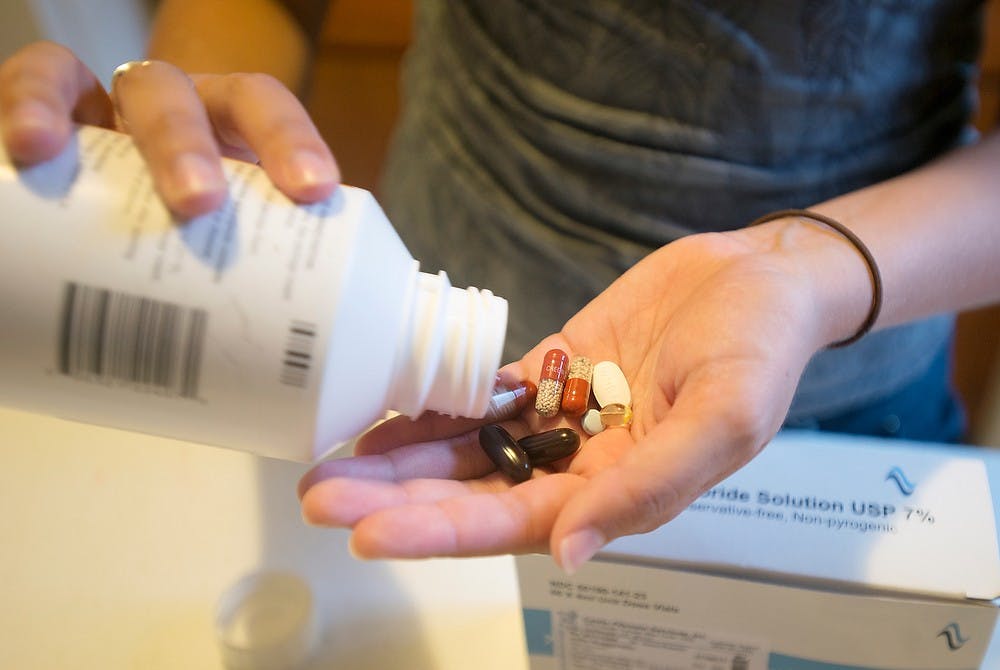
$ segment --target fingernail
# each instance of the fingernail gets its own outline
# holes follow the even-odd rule
[[[37,101],[27,101],[14,106],[4,118],[8,130],[17,131],[52,130],[58,123],[57,117],[49,107]]]
[[[322,185],[327,185],[335,181],[335,175],[329,161],[311,151],[298,151],[291,158],[291,165],[290,176],[295,185],[300,188],[309,188]]]
[[[165,187],[167,191],[166,196],[175,202],[184,202],[219,193],[225,190],[227,186],[219,165],[214,164],[202,156],[195,154],[183,154],[175,160],[168,177]]]
[[[367,560],[367,558],[361,554],[357,548],[354,534],[352,533],[349,538],[347,545],[348,551],[352,558],[359,560]]]
[[[573,533],[562,540],[559,546],[559,562],[562,568],[568,575],[572,575],[581,565],[594,556],[599,549],[605,544],[605,539],[599,532],[591,528],[587,528]]]
[[[152,64],[152,61],[148,60],[134,60],[122,63],[113,70],[112,77],[112,82],[118,81],[122,76],[131,71],[146,67]]]
[[[301,518],[305,525],[312,527],[325,527],[321,520],[316,518],[314,505],[306,504],[302,501],[300,501],[300,512]]]

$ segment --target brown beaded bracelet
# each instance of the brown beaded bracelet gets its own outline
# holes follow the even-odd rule
[[[762,216],[749,223],[748,227],[754,226],[778,219],[789,217],[798,217],[807,218],[826,225],[842,235],[855,247],[862,256],[867,264],[873,287],[873,294],[869,313],[859,329],[855,334],[845,339],[830,344],[829,348],[843,347],[858,341],[872,329],[881,310],[883,298],[883,286],[880,272],[873,256],[867,247],[855,233],[842,223],[824,215],[805,209],[787,209],[769,213]]]

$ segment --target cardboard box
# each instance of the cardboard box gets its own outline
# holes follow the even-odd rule
[[[531,670],[970,670],[981,667],[997,621],[1000,569],[994,512],[985,465],[980,459],[951,455],[947,448],[868,439],[837,438],[813,433],[789,432],[778,436],[756,460],[707,493],[672,522],[652,533],[618,539],[571,577],[564,575],[547,555],[518,557],[517,566]]]

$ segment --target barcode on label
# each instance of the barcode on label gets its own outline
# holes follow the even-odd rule
[[[70,282],[65,286],[58,355],[58,369],[61,374],[88,381],[119,384],[181,398],[196,398],[207,324],[207,311],[139,296]]]
[[[282,383],[291,386],[302,388],[307,385],[316,333],[316,324],[293,320],[290,324],[287,336],[280,379]]]

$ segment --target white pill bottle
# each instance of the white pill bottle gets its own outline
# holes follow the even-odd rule
[[[423,274],[369,192],[342,186],[326,202],[297,207],[276,191],[259,167],[227,160],[225,165],[231,196],[221,211],[179,225],[152,192],[150,177],[128,135],[80,126],[66,152],[44,164],[20,170],[0,151],[0,404],[76,420],[239,449],[270,457],[309,462],[320,458],[392,410],[414,417],[426,410],[478,418],[487,410],[501,356],[507,320],[507,302],[486,290],[453,288],[444,274]]]

